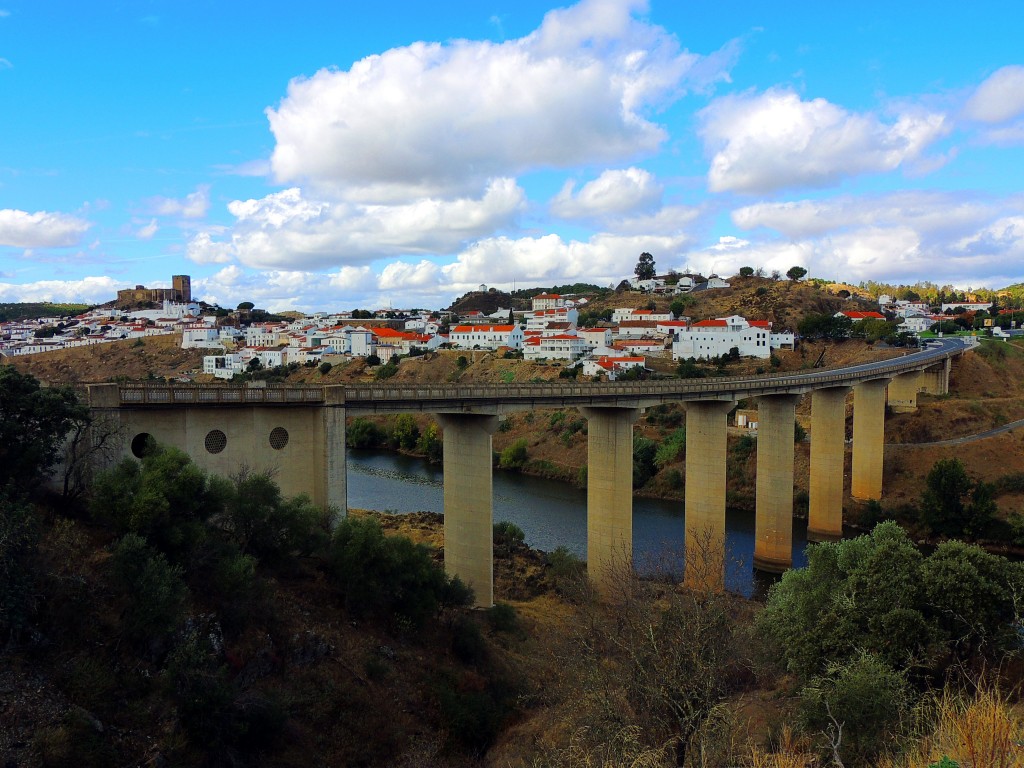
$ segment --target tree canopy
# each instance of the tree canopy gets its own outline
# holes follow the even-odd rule
[[[798,281],[808,274],[808,269],[798,266],[792,266],[786,273],[787,278],[794,282]]]
[[[649,280],[655,278],[656,272],[654,257],[649,252],[643,252],[640,255],[634,271],[638,280]]]
[[[0,368],[0,486],[10,486],[23,491],[35,485],[56,463],[64,439],[76,422],[86,422],[89,417],[88,408],[80,402],[73,390],[67,387],[44,388],[33,376],[22,374],[9,365]]]

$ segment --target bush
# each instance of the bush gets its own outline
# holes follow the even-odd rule
[[[32,509],[27,503],[13,498],[0,487],[0,633],[16,636],[28,626],[34,604],[35,591],[33,587],[35,576],[34,560],[36,556],[39,534],[38,524]]]
[[[127,605],[121,616],[122,629],[131,640],[139,642],[151,642],[160,640],[174,629],[183,614],[188,593],[180,567],[169,564],[164,556],[147,545],[143,537],[130,533],[120,539],[114,547],[110,563],[112,579],[127,597]]]
[[[331,542],[328,557],[329,571],[347,609],[357,614],[373,615],[417,628],[444,607],[468,602],[472,593],[463,585],[448,579],[442,568],[432,561],[428,548],[399,536],[385,537],[379,523],[371,518],[348,517],[338,525]]]
[[[389,443],[392,447],[410,451],[415,449],[420,435],[415,419],[411,414],[405,413],[397,415],[391,423],[389,437]]]
[[[499,460],[499,466],[504,469],[520,469],[526,462],[528,457],[527,450],[527,442],[524,437],[515,441],[501,452]]]
[[[904,676],[873,655],[861,652],[848,661],[831,664],[824,675],[815,677],[801,692],[801,714],[806,730],[825,734],[838,723],[842,724],[841,757],[849,764],[873,764],[878,756],[892,745],[893,736],[899,732],[900,723],[907,716],[911,701],[909,687]]]
[[[656,472],[655,458],[657,451],[657,444],[653,441],[636,435],[633,442],[633,488],[641,488]]]
[[[525,533],[520,527],[513,523],[508,521],[501,521],[493,525],[493,539],[495,547],[508,548],[521,547],[525,541]]]
[[[443,457],[443,441],[437,426],[431,422],[423,431],[418,438],[415,449],[433,463],[440,463]]]
[[[672,434],[657,446],[654,462],[659,469],[677,460],[676,458],[685,457],[685,439],[686,435],[685,428],[681,428],[675,430]]]
[[[346,431],[346,443],[348,447],[358,449],[370,449],[378,447],[384,442],[384,435],[376,425],[368,419],[360,417],[355,419],[348,427]]]
[[[494,631],[506,633],[518,633],[520,629],[517,612],[513,606],[505,603],[497,603],[487,611],[487,616],[489,624]]]
[[[325,376],[331,371],[333,366],[330,362],[322,362],[319,367],[320,374]]]
[[[996,509],[992,486],[980,481],[974,481],[969,477],[963,464],[957,458],[939,460],[928,473],[926,480],[926,488],[920,500],[921,519],[932,533],[953,537],[965,536],[974,538],[985,532],[995,515]]]

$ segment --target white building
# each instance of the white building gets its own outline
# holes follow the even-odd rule
[[[588,352],[589,348],[586,342],[578,336],[573,334],[556,334],[558,335],[536,336],[526,340],[523,347],[525,360],[553,359],[564,360],[575,360]]]
[[[771,323],[767,321],[749,321],[739,316],[730,316],[725,318],[706,320],[691,324],[689,328],[678,331],[672,346],[672,359],[676,360],[693,358],[700,359],[711,359],[728,353],[734,348],[738,348],[740,356],[767,358],[771,355]]]
[[[451,344],[459,348],[470,349],[474,348],[495,350],[501,347],[508,347],[520,350],[523,346],[524,338],[523,329],[518,325],[458,325],[451,329],[449,340]]]
[[[589,358],[583,361],[582,373],[586,376],[592,376],[606,374],[609,380],[615,380],[617,375],[634,368],[644,368],[646,358],[638,356],[601,356]]]
[[[203,362],[203,372],[219,378],[230,380],[236,373],[240,374],[245,372],[245,365],[240,354],[228,354],[218,356],[205,356]]]
[[[532,297],[532,307],[533,311],[552,309],[565,306],[565,299],[561,295],[555,294],[542,293]]]

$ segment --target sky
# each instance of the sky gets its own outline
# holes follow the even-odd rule
[[[817,278],[998,288],[1024,279],[1024,2],[875,2],[588,0],[564,6],[530,0],[400,2],[145,0],[0,0],[0,301],[108,302],[124,286],[168,287],[173,274],[191,274],[194,297],[229,308],[247,300],[271,311],[442,307],[481,284],[504,289],[583,282],[611,285],[631,275],[641,252],[651,252],[658,268],[732,275],[743,265],[782,271],[801,265]]]

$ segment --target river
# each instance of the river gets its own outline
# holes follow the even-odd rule
[[[567,483],[495,469],[493,477],[493,506],[495,522],[507,520],[524,530],[527,544],[536,549],[550,551],[561,545],[581,558],[586,558],[586,491]],[[348,450],[348,506],[394,513],[425,511],[443,513],[443,473],[440,465],[433,465],[422,459],[398,454]],[[684,516],[681,502],[636,497],[633,504],[634,561],[640,572],[668,571],[681,581],[680,555],[684,538]],[[763,594],[773,577],[754,572],[751,565],[754,545],[754,512],[729,509],[726,516],[727,542],[726,587],[749,597]],[[794,567],[806,565],[806,520],[793,519]]]

